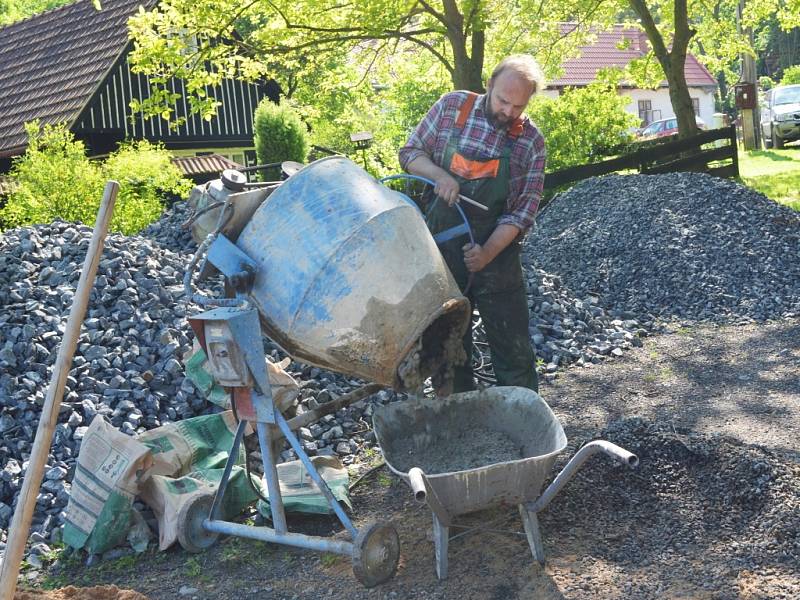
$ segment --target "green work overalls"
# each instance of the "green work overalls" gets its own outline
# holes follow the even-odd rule
[[[520,259],[520,243],[515,239],[482,270],[475,273],[467,294],[472,306],[477,308],[481,316],[490,348],[493,367],[498,385],[512,385],[525,387],[538,391],[535,357],[529,336],[529,317],[527,296]],[[460,206],[467,215],[476,243],[483,245],[495,229],[500,216],[504,213],[509,192],[510,174],[510,156],[515,138],[510,137],[501,154],[496,176],[477,179],[466,179],[449,170],[453,157],[458,151],[458,144],[462,128],[457,125],[452,128],[441,165],[460,183],[460,193],[488,207],[489,211],[483,211],[461,201]],[[469,273],[465,265],[462,247],[469,242],[468,236],[462,235],[441,245],[440,251],[463,293],[469,280]],[[428,214],[428,224],[433,235],[461,223],[463,220],[456,208],[448,206],[446,202],[438,200]],[[455,369],[454,392],[475,390],[472,365],[472,330],[470,326],[463,339],[467,361]]]

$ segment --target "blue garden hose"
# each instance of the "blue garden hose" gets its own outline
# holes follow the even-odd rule
[[[462,218],[464,224],[449,229],[433,237],[438,246],[463,233],[467,233],[472,245],[476,244],[470,224],[465,213],[459,204],[456,203],[451,206],[458,211]],[[405,179],[417,180],[435,187],[435,182],[425,177],[404,173],[386,176],[378,180],[381,184],[392,180]],[[462,293],[466,296],[472,284],[474,276],[474,272],[469,272],[468,279],[465,288]],[[437,195],[428,212],[430,213],[435,207],[440,198]],[[426,224],[428,224],[428,217],[424,214]]]

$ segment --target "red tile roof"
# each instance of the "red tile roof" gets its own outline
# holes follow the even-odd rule
[[[65,121],[71,124],[128,43],[127,32],[127,20],[137,9],[140,4],[150,8],[155,5],[155,0],[102,0],[102,10],[96,11],[90,0],[79,0],[73,3],[48,11],[0,29],[0,156],[7,155],[27,144],[23,124],[34,119],[50,124]]]
[[[622,25],[615,25],[612,31],[598,32],[594,43],[581,47],[581,56],[562,62],[563,76],[548,83],[548,87],[580,86],[587,85],[593,82],[599,69],[607,67],[625,67],[632,59],[644,56],[649,50],[646,34],[640,28],[627,28]],[[713,88],[718,83],[710,73],[693,55],[687,54],[685,66],[686,81],[689,86],[698,87],[708,86]],[[564,24],[563,28],[567,33],[574,25]],[[626,47],[620,49],[620,45],[627,41]],[[660,84],[666,88],[668,82],[664,81]]]
[[[187,176],[207,174],[208,173],[220,173],[226,169],[241,169],[242,165],[230,160],[225,157],[217,154],[199,156],[171,158],[172,162]]]

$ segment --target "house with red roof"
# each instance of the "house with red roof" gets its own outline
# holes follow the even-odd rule
[[[649,51],[648,38],[640,28],[617,25],[610,31],[598,32],[594,42],[580,48],[580,56],[562,62],[563,75],[549,83],[543,95],[553,98],[558,96],[567,87],[582,87],[594,82],[600,69],[611,67],[624,67],[632,60],[646,55]],[[662,119],[673,118],[674,114],[669,96],[668,84],[664,79],[656,90],[642,89],[623,83],[619,91],[631,99],[626,109],[640,118],[643,125]],[[715,108],[716,79],[693,55],[687,54],[685,66],[686,80],[696,113],[708,126],[712,125]],[[564,27],[567,33],[575,25],[565,24]]]

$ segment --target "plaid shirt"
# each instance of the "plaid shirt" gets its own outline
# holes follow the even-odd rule
[[[510,159],[510,192],[506,202],[506,210],[498,220],[498,224],[512,224],[525,233],[533,224],[544,185],[545,149],[544,140],[539,130],[528,117],[523,115],[523,132],[513,144]],[[409,138],[406,144],[399,152],[399,159],[403,170],[416,157],[425,154],[437,165],[442,166],[444,152],[460,108],[467,96],[466,92],[457,91],[444,94],[432,107]],[[457,149],[465,157],[475,160],[487,160],[499,157],[506,146],[506,131],[493,128],[487,120],[485,114],[486,95],[482,95],[477,100],[462,130]]]

